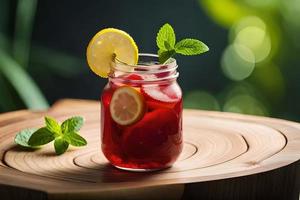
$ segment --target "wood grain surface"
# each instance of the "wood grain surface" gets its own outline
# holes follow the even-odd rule
[[[184,110],[183,132],[184,136],[184,149],[179,159],[173,167],[162,171],[147,173],[137,173],[122,171],[110,166],[100,150],[100,107],[99,102],[82,100],[62,100],[57,103],[48,111],[43,112],[17,111],[0,115],[0,194],[12,199],[101,199],[113,199],[117,198],[124,199],[161,199],[163,194],[164,199],[196,199],[201,196],[207,199],[261,199],[270,197],[279,198],[296,199],[299,188],[300,131],[300,124],[284,120],[227,113],[192,110]],[[84,116],[86,122],[80,133],[88,140],[88,146],[83,148],[70,148],[67,153],[60,156],[55,155],[52,143],[41,149],[33,151],[24,150],[13,143],[14,136],[22,129],[43,126],[43,115],[50,115],[61,121],[71,116],[78,115]],[[279,184],[290,189],[282,191],[276,189]],[[257,187],[262,187],[269,191],[262,191]],[[211,191],[213,187],[215,191]]]

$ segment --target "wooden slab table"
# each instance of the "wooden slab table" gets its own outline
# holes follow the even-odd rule
[[[99,102],[83,100],[62,100],[54,104],[50,110],[43,112],[32,112],[25,110],[0,114],[0,199],[201,199],[282,199],[287,200],[299,198],[300,172],[299,166],[300,152],[300,124],[284,120],[235,114],[194,110],[184,110],[184,150],[178,162],[171,168],[161,171],[149,173],[135,173],[118,170],[109,165],[100,150],[100,109]],[[52,144],[35,151],[27,151],[16,146],[13,141],[15,134],[22,129],[43,126],[43,115],[50,115],[61,121],[71,116],[78,115],[85,117],[86,121],[81,133],[88,141],[88,146],[83,148],[70,148],[67,153],[60,156],[55,156]]]

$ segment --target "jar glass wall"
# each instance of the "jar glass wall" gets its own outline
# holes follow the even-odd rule
[[[110,163],[118,168],[135,171],[145,171],[163,169],[171,166],[175,162],[182,150],[183,143],[182,138],[182,92],[176,80],[178,76],[176,60],[171,58],[167,64],[158,64],[158,59],[157,55],[149,54],[139,54],[139,64],[135,66],[131,66],[116,60],[113,64],[112,71],[109,76],[109,81],[102,92],[101,99],[101,144],[103,153]],[[122,114],[122,109],[132,105],[133,106],[132,113]],[[126,100],[126,105],[121,102]]]

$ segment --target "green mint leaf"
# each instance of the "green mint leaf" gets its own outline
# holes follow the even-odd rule
[[[59,155],[63,154],[67,150],[69,146],[68,142],[63,139],[64,138],[59,137],[55,139],[54,144],[56,154]]]
[[[70,144],[73,146],[84,146],[88,143],[87,142],[85,139],[75,132],[70,132],[64,135],[64,139]]]
[[[159,50],[158,53],[159,57],[159,61],[162,65],[164,63],[170,58],[176,54],[175,50],[165,51],[163,50]]]
[[[56,120],[50,117],[45,117],[46,126],[39,129],[27,129],[23,130],[16,134],[14,141],[21,146],[28,148],[35,148],[42,145],[46,144],[54,140],[54,145],[55,151],[57,155],[63,154],[68,148],[70,144],[74,146],[85,146],[88,142],[76,132],[82,127],[84,120],[82,117],[76,116],[65,120],[61,126],[59,124]]]
[[[28,144],[29,139],[36,130],[37,129],[25,129],[23,130],[16,134],[15,139],[14,138],[15,143],[23,147],[30,148],[34,148]]]
[[[64,121],[61,126],[62,132],[64,134],[70,132],[75,132],[79,131],[82,126],[84,122],[84,119],[82,117],[76,116],[71,118],[70,118]]]
[[[31,146],[38,146],[46,144],[54,140],[55,138],[54,134],[45,127],[43,127],[34,132],[31,136],[28,141],[28,144]]]
[[[164,44],[164,45],[167,51],[168,50],[169,51],[174,49],[174,46],[170,46],[170,44],[169,43],[165,41]]]
[[[160,28],[160,29],[157,35],[156,40],[157,46],[160,48],[158,49],[167,50],[173,49],[176,41],[176,37],[173,29],[171,25],[167,23]]]
[[[54,119],[50,117],[45,117],[45,123],[48,130],[49,130],[55,134],[59,135],[61,132],[61,128],[58,122]]]
[[[208,51],[209,49],[207,45],[206,45],[202,42],[198,40],[194,39],[184,39],[180,41],[175,45],[175,49],[176,53],[178,53],[184,55],[197,55]]]

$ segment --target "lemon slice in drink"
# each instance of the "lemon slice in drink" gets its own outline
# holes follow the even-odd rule
[[[115,122],[121,125],[128,125],[132,124],[136,122],[142,118],[145,112],[145,102],[143,96],[138,91],[131,87],[127,86],[123,86],[123,87],[118,88],[113,94],[110,104],[110,110],[111,116]]]
[[[103,78],[107,78],[109,73],[111,69],[112,62],[115,57],[119,60],[127,64],[132,65],[137,64],[138,60],[138,50],[137,46],[131,36],[124,31],[113,28],[107,28],[98,32],[92,39],[88,45],[86,55],[88,64],[92,71]]]

